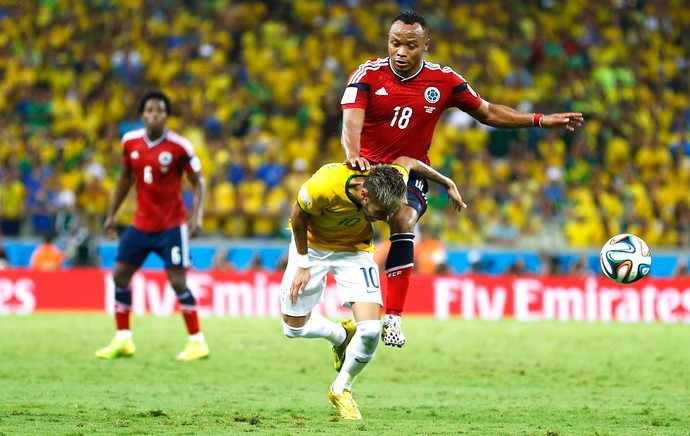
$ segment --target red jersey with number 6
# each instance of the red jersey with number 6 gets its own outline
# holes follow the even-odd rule
[[[200,162],[190,141],[180,135],[166,129],[162,137],[155,141],[150,141],[146,136],[146,130],[142,128],[128,132],[123,137],[123,166],[131,168],[135,178],[136,194],[136,207],[132,226],[143,232],[157,232],[184,224],[186,220],[186,211],[182,197],[182,177],[185,172],[198,173],[201,169]]]
[[[444,67],[434,63],[422,61],[422,67],[418,73],[408,78],[404,78],[393,71],[387,58],[378,58],[367,61],[351,74],[341,102],[342,109],[357,108],[366,110],[362,133],[360,155],[375,163],[390,163],[400,156],[408,156],[429,164],[428,152],[436,125],[444,110],[455,107],[465,111],[476,109],[481,105],[482,99],[469,85],[462,76],[449,67]]]

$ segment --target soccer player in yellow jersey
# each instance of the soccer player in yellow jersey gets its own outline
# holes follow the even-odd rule
[[[382,302],[378,267],[373,258],[374,250],[372,221],[385,220],[406,202],[409,173],[444,185],[455,209],[459,211],[466,207],[454,182],[417,159],[399,157],[390,165],[378,165],[365,172],[349,169],[345,164],[335,163],[324,165],[302,186],[292,208],[291,225],[293,235],[289,250],[289,259],[281,285],[281,306],[284,334],[290,338],[325,338],[333,345],[334,365],[338,374],[329,391],[329,398],[343,419],[361,419],[361,415],[351,393],[351,387],[356,377],[374,357],[381,328],[380,317]],[[333,273],[342,307],[352,309],[356,323],[350,320],[337,324],[311,311],[322,300],[328,271]]]

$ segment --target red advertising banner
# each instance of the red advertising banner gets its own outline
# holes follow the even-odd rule
[[[474,276],[413,276],[405,310],[406,314],[433,315],[437,318],[461,317],[468,319],[498,320],[507,316],[522,321],[552,320],[598,322],[645,322],[690,323],[690,279],[658,279],[646,278],[633,285],[618,285],[606,278]],[[35,311],[56,311],[79,310],[112,312],[114,290],[110,271],[91,269],[77,269],[51,273],[17,269],[0,271],[0,314],[29,314]],[[279,300],[281,273],[251,273],[189,272],[188,285],[195,294],[201,316],[240,316],[277,317],[280,313]],[[177,300],[163,271],[141,271],[134,276],[132,283],[134,313],[169,316],[177,310]],[[335,317],[345,316],[349,311],[341,309],[334,281],[330,280],[319,310],[325,315]]]

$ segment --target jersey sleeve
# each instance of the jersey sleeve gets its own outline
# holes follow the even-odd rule
[[[376,60],[373,59],[363,64],[362,64],[354,71],[351,74],[341,100],[341,106],[342,110],[351,108],[366,109],[374,73],[371,67],[372,62]]]
[[[319,194],[318,185],[310,179],[301,186],[298,195],[297,202],[301,210],[307,214],[316,215],[320,214],[323,209],[327,206],[327,201],[323,196]]]
[[[173,137],[175,141],[179,144],[182,150],[180,154],[182,169],[189,173],[201,173],[201,162],[195,151],[193,144],[186,138],[180,135],[175,134]]]
[[[327,171],[326,167],[334,164],[330,164],[323,167],[318,171],[309,179],[303,184],[299,191],[297,201],[300,208],[303,212],[314,215],[320,214],[324,208],[328,207],[330,200],[329,195],[323,187],[329,186]]]
[[[201,171],[201,162],[198,156],[196,155],[192,155],[194,156],[188,156],[187,158],[187,162],[185,166],[185,170],[188,172],[195,173],[200,173]]]
[[[483,100],[479,94],[474,90],[464,78],[463,76],[451,70],[454,74],[450,75],[452,82],[452,90],[451,105],[465,111],[477,109],[481,104]]]

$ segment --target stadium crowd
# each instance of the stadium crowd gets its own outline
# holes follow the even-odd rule
[[[0,5],[0,158],[0,230],[7,237],[43,234],[55,230],[61,238],[79,234],[101,235],[103,221],[120,167],[122,133],[138,125],[136,104],[146,90],[161,89],[172,98],[174,113],[168,124],[195,143],[208,184],[204,229],[206,235],[265,238],[288,237],[285,229],[291,204],[302,182],[323,163],[345,160],[340,144],[340,100],[348,75],[363,59],[385,56],[384,34],[399,9],[413,7],[428,18],[433,45],[427,60],[453,66],[488,100],[533,112],[571,110],[585,113],[586,126],[575,134],[541,130],[497,130],[484,127],[460,111],[448,111],[437,128],[430,156],[435,167],[454,178],[469,208],[459,215],[447,206],[446,194],[433,186],[425,225],[435,237],[450,245],[469,246],[492,244],[543,250],[599,246],[616,232],[638,233],[653,247],[690,247],[690,136],[690,33],[690,11],[681,0],[592,2],[419,0],[402,2],[366,0],[296,1],[144,0],[43,0]],[[118,216],[123,227],[130,222],[134,204],[129,200]]]

